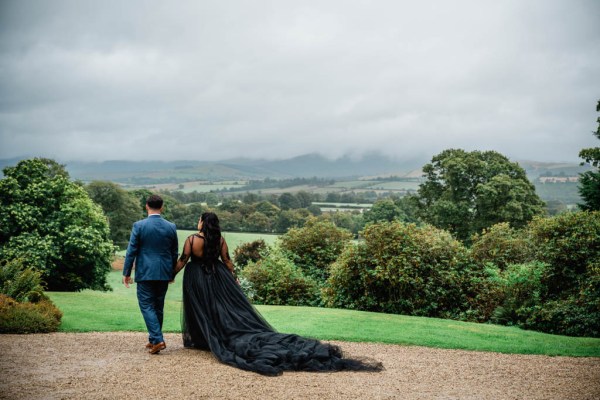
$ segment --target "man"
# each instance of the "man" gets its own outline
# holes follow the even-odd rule
[[[123,271],[123,283],[128,289],[131,282],[131,273],[135,260],[135,281],[137,285],[137,295],[139,306],[149,334],[149,341],[146,347],[151,354],[156,354],[167,347],[162,333],[164,302],[169,283],[173,278],[174,268],[177,261],[178,242],[175,225],[161,217],[161,212],[163,208],[163,199],[157,195],[150,195],[146,202],[147,218],[134,223],[125,259]]]

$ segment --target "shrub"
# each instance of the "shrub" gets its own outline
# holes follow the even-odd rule
[[[293,228],[280,237],[280,246],[292,262],[302,270],[305,274],[310,276],[320,283],[324,283],[328,277],[330,265],[334,262],[341,253],[343,249],[352,239],[352,234],[347,230],[336,227],[333,222],[321,219],[312,218],[307,221],[305,226],[301,228]]]
[[[540,305],[543,291],[542,277],[548,265],[540,262],[532,262],[530,263],[510,265],[506,270],[501,273],[501,292],[499,305],[494,312],[491,321],[497,323],[508,325],[516,325],[524,327],[527,320],[535,309]]]
[[[255,263],[251,262],[242,271],[241,278],[250,283],[249,287],[244,287],[247,293],[251,293],[252,301],[258,304],[287,305],[299,306],[304,305],[316,305],[319,300],[319,292],[316,282],[311,278],[305,275],[302,270],[295,265],[278,249],[274,249],[264,258]]]
[[[44,333],[56,331],[60,325],[62,314],[49,299],[42,300],[37,303],[26,302],[22,303],[18,302],[7,296],[0,294],[0,333]]]
[[[41,278],[41,273],[30,268],[24,268],[24,260],[19,259],[8,261],[3,261],[0,265],[0,293],[12,298],[19,302],[23,302],[27,301],[36,302],[44,298],[42,283]]]
[[[484,229],[482,233],[473,236],[472,241],[471,251],[474,261],[483,265],[487,263],[493,263],[502,270],[505,270],[509,264],[525,263],[533,260],[533,247],[530,239],[525,231],[511,228],[509,224],[505,222],[494,225],[488,229]]]
[[[525,328],[538,330],[549,333],[578,336],[600,337],[600,260],[589,267],[586,275],[586,279],[582,281],[577,291],[556,300],[549,300],[541,302],[539,306],[533,309],[531,314],[522,325]]]
[[[326,303],[331,306],[401,314],[435,317],[456,317],[469,306],[464,295],[468,280],[469,266],[467,249],[447,232],[430,226],[419,227],[415,225],[396,222],[368,225],[364,232],[364,242],[346,248],[337,262],[333,264],[325,293]]]
[[[460,318],[462,320],[476,322],[484,322],[489,321],[493,314],[501,303],[504,297],[503,292],[503,283],[502,272],[494,263],[485,263],[482,269],[473,269],[472,273],[469,275],[466,295],[469,306],[467,310],[461,313]]]
[[[237,247],[234,252],[234,261],[236,269],[242,270],[250,261],[255,263],[262,258],[262,253],[267,250],[267,245],[263,239],[259,239],[248,243],[245,243]],[[241,271],[236,271],[237,275]]]
[[[600,212],[583,211],[563,214],[550,218],[538,218],[531,222],[528,228],[534,242],[535,254],[535,259],[547,263],[549,266],[543,279],[547,289],[546,300],[552,300],[566,297],[579,291],[580,286],[589,279],[593,264],[600,259]]]
[[[600,212],[576,212],[563,214],[550,218],[536,218],[521,232],[513,230],[506,226],[497,225],[475,238],[472,250],[473,257],[479,262],[490,261],[504,267],[493,273],[494,264],[488,263],[485,268],[490,274],[480,277],[472,277],[474,293],[470,300],[472,306],[471,315],[478,320],[489,319],[494,322],[518,326],[550,333],[580,336],[600,336]],[[489,313],[496,303],[493,313]]]

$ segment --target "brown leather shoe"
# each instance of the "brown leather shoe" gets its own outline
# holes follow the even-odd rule
[[[148,342],[145,346],[148,350],[149,349],[153,347],[152,343]]]
[[[160,342],[154,345],[149,349],[149,353],[152,354],[156,354],[165,349],[166,347],[166,346],[165,342]]]

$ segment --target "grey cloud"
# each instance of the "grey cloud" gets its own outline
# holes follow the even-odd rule
[[[398,157],[420,154],[428,157],[448,147],[494,149],[514,158],[575,161],[580,148],[596,145],[590,132],[594,127],[600,57],[597,43],[600,6],[594,1],[427,2],[389,1],[266,2],[262,1],[184,2],[4,1],[0,10],[0,158],[37,154],[64,159],[220,159],[239,156],[277,158],[317,151],[331,157],[375,151]]]

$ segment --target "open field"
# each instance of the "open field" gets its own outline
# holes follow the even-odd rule
[[[233,188],[242,188],[247,184],[246,181],[224,181],[220,182],[200,181],[192,181],[188,182],[182,182],[148,185],[138,186],[140,188],[144,188],[158,190],[181,191],[185,193],[197,192],[202,193],[214,191],[221,191]],[[138,187],[131,187],[128,189],[133,189]]]
[[[386,181],[382,182],[377,182],[365,188],[369,189],[377,190],[398,191],[417,191],[421,182],[415,181]]]
[[[246,188],[248,181],[244,180],[214,181],[187,181],[185,182],[175,181],[171,183],[162,183],[143,185],[127,185],[128,189],[144,188],[152,190],[158,190],[181,191],[187,193],[195,191],[200,192],[220,192],[232,189],[239,193],[242,192],[269,194],[280,194],[285,192],[296,193],[300,191],[304,191],[321,194],[332,193],[357,192],[376,190],[379,191],[396,191],[400,192],[407,191],[417,191],[419,184],[418,180],[335,180],[331,184],[317,185],[302,184],[293,186],[255,189]],[[231,192],[224,192],[225,196]]]
[[[222,232],[223,236],[226,240],[230,250],[230,254],[233,258],[233,252],[239,245],[261,239],[263,239],[267,245],[273,245],[279,235],[275,234],[259,233],[233,232]],[[198,232],[193,230],[178,230],[177,232],[180,252],[187,237]],[[119,250],[116,254],[121,257],[125,256],[127,250]]]

